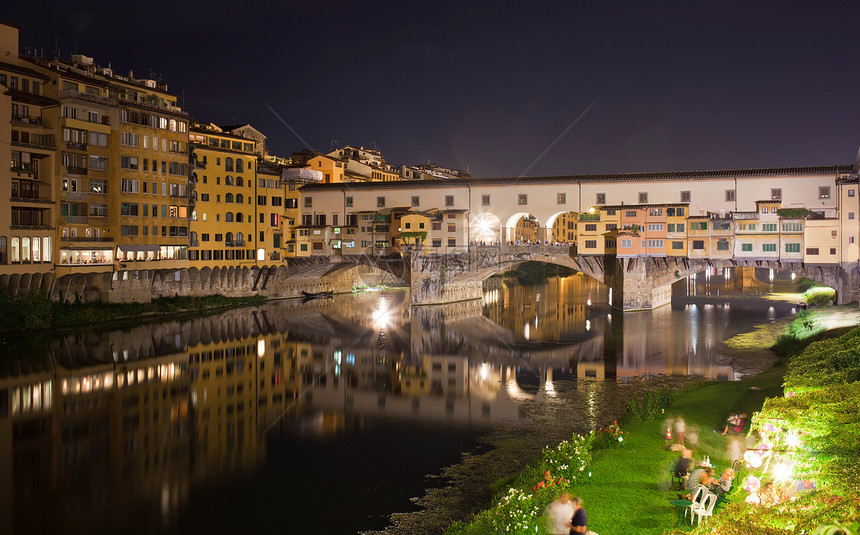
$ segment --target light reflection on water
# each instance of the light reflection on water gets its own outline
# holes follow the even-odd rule
[[[240,514],[264,504],[295,510],[291,517],[310,517],[316,523],[306,528],[338,533],[343,521],[326,528],[325,478],[332,477],[355,498],[346,506],[350,532],[384,526],[386,513],[410,507],[407,497],[420,493],[424,475],[456,461],[484,429],[577,413],[575,426],[594,429],[626,383],[660,374],[699,375],[722,380],[737,378],[737,373],[719,359],[719,343],[727,337],[790,313],[790,305],[732,296],[767,291],[768,278],[721,272],[677,284],[672,306],[624,315],[611,310],[608,290],[584,277],[559,278],[537,287],[510,286],[498,280],[486,281],[484,299],[442,307],[411,308],[405,291],[353,295],[307,303],[285,301],[208,316],[133,327],[128,330],[85,332],[50,341],[46,350],[5,362],[0,374],[0,489],[0,532],[9,533],[110,530],[121,527],[133,532],[180,531],[215,517],[214,528],[268,529],[271,519]],[[357,465],[340,460],[358,452],[374,472],[361,478]],[[209,501],[228,500],[234,507],[210,507]],[[368,489],[366,480],[386,481]],[[134,527],[127,514],[134,510]]]

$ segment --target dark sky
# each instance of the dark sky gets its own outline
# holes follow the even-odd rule
[[[433,162],[484,177],[599,172],[652,171],[851,163],[860,144],[859,2],[690,2],[531,1],[493,2],[400,0],[391,2],[283,1],[185,2],[19,2],[2,17],[22,25],[21,44],[50,51],[57,39],[64,58],[76,50],[121,73],[133,69],[136,77],[159,74],[197,120],[219,123],[248,122],[268,135],[270,151],[283,155],[305,148],[327,151],[332,142],[379,147],[390,164]],[[135,4],[133,11],[120,12],[124,4]]]

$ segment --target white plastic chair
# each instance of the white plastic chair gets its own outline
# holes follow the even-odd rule
[[[718,497],[714,494],[708,493],[702,501],[699,507],[693,510],[693,518],[694,524],[697,514],[699,519],[699,524],[701,524],[704,518],[713,516],[713,510]]]
[[[693,494],[692,499],[692,503],[687,509],[685,513],[685,517],[690,514],[691,518],[690,521],[692,522],[695,518],[696,511],[702,504],[702,502],[708,494],[708,489],[704,485],[700,485]]]

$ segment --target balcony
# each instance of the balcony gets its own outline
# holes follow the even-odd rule
[[[243,247],[245,246],[245,242],[241,241],[225,241],[225,247]]]
[[[12,165],[10,169],[12,173],[16,173],[19,177],[24,174],[37,178],[38,174],[36,165],[32,162],[27,163],[23,162],[17,162]]]
[[[113,238],[107,237],[98,237],[76,236],[62,236],[61,239],[62,242],[96,242],[101,243],[114,242]]]
[[[60,90],[60,98],[75,98],[86,101],[102,104],[109,106],[116,106],[116,100],[112,98],[81,92],[74,90]]]
[[[70,191],[65,191],[65,199],[73,201],[86,201],[88,197],[86,192]]]
[[[87,175],[87,171],[88,171],[86,167],[82,167],[72,166],[67,165],[65,167],[67,174],[83,175]]]
[[[88,216],[72,216],[66,215],[64,217],[66,224],[88,224]]]
[[[84,143],[70,142],[66,142],[67,147],[70,149],[80,151],[87,151],[88,147],[88,145]]]
[[[18,124],[40,126],[45,126],[42,117],[37,117],[25,115],[13,115],[11,119],[12,123]]]

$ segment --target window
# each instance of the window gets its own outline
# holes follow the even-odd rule
[[[855,218],[855,212],[849,212],[848,215],[848,219],[850,220],[854,220]]]
[[[605,204],[606,202],[606,193],[597,193],[596,196],[596,204]]]
[[[420,197],[418,196],[412,196],[411,199],[411,206],[416,207],[420,205]]]
[[[693,249],[696,250],[703,250],[704,248],[704,241],[702,240],[694,240],[693,243]]]
[[[639,203],[641,204],[648,203],[648,193],[646,192],[640,192],[638,195]]]
[[[771,189],[771,199],[774,200],[781,200],[782,198],[782,192],[781,188],[774,188],[776,189]]]
[[[448,224],[447,227],[447,231],[451,233],[455,232],[456,230],[456,225],[454,224]]]
[[[385,207],[385,197],[383,196],[378,196],[377,199],[376,206],[379,207]]]
[[[585,243],[585,248],[596,248],[597,246],[597,241],[595,240],[586,240]]]
[[[726,240],[719,240],[717,243],[717,250],[720,251],[728,251],[729,249],[729,242]]]
[[[777,230],[777,224],[775,223],[763,223],[762,226],[762,231],[767,232],[776,232]]]
[[[741,251],[744,252],[752,252],[753,248],[753,244],[751,243],[742,243],[741,246]]]
[[[675,250],[683,250],[684,246],[682,241],[672,241],[672,249]]]
[[[681,202],[689,203],[691,199],[691,192],[689,191],[681,191],[680,194],[680,198]]]
[[[672,223],[669,223],[667,226],[667,231],[670,232],[670,233],[675,232],[676,225]]]
[[[349,196],[345,198],[345,205],[348,207],[353,207],[353,197]]]
[[[647,229],[648,227],[648,231],[663,231],[664,227],[662,223],[660,224],[648,224]]]
[[[785,252],[788,253],[799,253],[801,250],[801,244],[799,243],[786,243],[785,246]]]
[[[309,208],[313,206],[312,201],[312,197],[305,197],[304,200],[304,207]]]
[[[606,223],[606,231],[614,231],[618,229],[618,225],[615,223]]]
[[[448,238],[447,243],[448,247],[456,247],[456,238]]]
[[[585,227],[585,231],[589,231],[589,232],[593,231],[597,231],[597,224],[586,224]]]
[[[518,205],[527,205],[528,203],[528,195],[526,194],[519,194],[518,197]]]
[[[557,196],[557,204],[565,204],[566,202],[566,194],[564,193],[558,193]]]
[[[815,256],[815,255],[819,255],[819,248],[815,247],[807,247],[806,250],[806,255]]]
[[[257,198],[257,205],[260,206],[265,206],[267,202],[267,197],[264,195],[258,195]]]
[[[708,226],[707,222],[692,222],[689,224],[690,230],[707,230]]]
[[[836,255],[836,251],[837,251],[835,247],[831,247],[833,248],[830,248],[830,254],[832,255]]]
[[[487,206],[490,205],[490,195],[482,195],[481,197],[483,206]]]
[[[777,245],[774,243],[767,243],[763,244],[762,249],[765,252],[776,252],[777,250]]]
[[[735,201],[735,197],[736,191],[733,189],[729,190],[725,190],[725,198],[726,202],[733,202]]]
[[[664,240],[656,239],[650,239],[648,240],[647,241],[647,247],[649,248],[653,248],[662,249],[664,246]]]
[[[129,156],[121,156],[121,166],[123,169],[136,170],[138,169],[138,158]]]
[[[853,189],[848,189],[848,197],[854,197],[855,195],[855,190]]]
[[[454,206],[454,196],[452,195],[446,195],[445,198],[445,206],[448,207]]]
[[[802,231],[802,224],[798,222],[786,222],[782,224],[782,232],[798,232]]]
[[[626,211],[625,216],[626,217],[630,218],[634,218],[638,215],[637,214],[635,210],[630,210],[632,211]]]
[[[621,242],[621,248],[631,248],[632,246],[632,240],[630,239],[622,239]]]
[[[831,188],[828,186],[819,186],[818,191],[818,195],[819,199],[829,199],[830,197]]]

